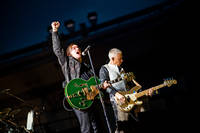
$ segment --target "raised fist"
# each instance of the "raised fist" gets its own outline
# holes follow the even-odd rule
[[[59,27],[60,27],[60,25],[59,21],[55,21],[51,23],[52,28],[53,32],[57,32]]]

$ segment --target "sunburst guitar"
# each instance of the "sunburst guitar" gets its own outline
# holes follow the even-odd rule
[[[138,101],[137,99],[141,97],[146,95],[150,89],[153,89],[153,91],[157,90],[166,86],[170,87],[171,85],[176,84],[177,84],[177,80],[166,80],[163,82],[164,83],[157,86],[153,87],[138,93],[134,91],[135,89],[133,88],[129,91],[120,91],[119,93],[123,95],[125,98],[125,103],[121,103],[119,99],[118,101],[116,98],[116,102],[118,106],[121,110],[125,112],[130,112],[128,111],[132,110],[135,105],[141,105],[142,103],[142,101]]]

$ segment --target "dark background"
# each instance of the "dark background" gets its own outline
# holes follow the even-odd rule
[[[134,12],[139,11],[148,7],[164,2],[169,0],[123,0],[125,1],[117,0],[95,0],[97,1],[89,0],[75,0],[71,1],[67,0],[60,0],[56,1],[52,0],[31,0],[27,1],[23,0],[22,1],[14,0],[8,0],[1,3],[1,7],[0,9],[2,20],[0,23],[2,27],[1,26],[0,41],[0,55],[18,50],[46,41],[46,36],[47,38],[48,33],[46,29],[50,25],[52,21],[58,20],[62,23],[60,31],[66,34],[69,33],[65,28],[63,24],[67,20],[71,19],[75,21],[75,29],[78,30],[80,29],[80,24],[85,23],[87,27],[91,26],[87,18],[88,13],[93,12],[98,12],[98,19],[97,23],[99,24],[125,15]]]
[[[104,22],[97,24],[96,27],[90,27],[85,30],[79,30],[73,34],[69,34],[61,33],[60,36],[65,48],[72,40],[81,39],[85,42],[80,46],[84,49],[88,45],[92,46],[90,51],[97,75],[101,66],[108,60],[107,55],[110,48],[116,47],[123,51],[124,61],[123,66],[126,70],[134,73],[138,82],[142,85],[144,90],[163,83],[163,79],[169,78],[173,78],[177,80],[177,84],[170,87],[161,88],[158,94],[148,98],[148,109],[145,113],[140,113],[138,117],[139,121],[137,122],[132,119],[128,125],[133,125],[135,132],[150,131],[154,132],[175,131],[193,131],[196,127],[193,121],[198,120],[197,116],[197,98],[195,95],[198,88],[194,78],[197,72],[197,57],[196,38],[194,32],[196,28],[195,3],[185,0],[179,0],[175,1],[170,1],[135,12]],[[11,112],[20,109],[11,120],[18,125],[25,125],[28,111],[33,108],[39,114],[34,118],[35,132],[79,132],[79,126],[75,116],[72,112],[67,111],[63,108],[62,101],[64,97],[63,93],[62,82],[64,78],[56,58],[52,51],[50,34],[45,42],[39,43],[29,47],[3,55],[1,57],[0,90],[1,88],[0,99],[1,110],[7,108],[11,108]],[[106,126],[102,112],[98,116],[103,116],[98,120],[101,122],[102,128],[106,130]],[[5,126],[1,122],[1,131],[5,130]],[[85,59],[88,63],[88,58],[86,55]],[[21,101],[13,96],[23,99]],[[10,119],[10,116],[6,116],[6,119]],[[8,92],[4,90],[9,88]]]

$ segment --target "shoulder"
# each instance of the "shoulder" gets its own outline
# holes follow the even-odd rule
[[[102,65],[100,69],[101,70],[107,70],[107,66],[106,68],[107,64],[104,65]]]
[[[100,73],[108,73],[108,70],[106,66],[107,64],[106,65],[102,65],[100,69]]]

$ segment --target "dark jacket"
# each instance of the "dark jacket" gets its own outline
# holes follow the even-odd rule
[[[105,81],[110,81],[109,74],[109,73],[106,67],[104,66],[103,65],[100,69],[99,73],[99,77],[102,83]],[[112,87],[108,87],[106,90],[106,92],[108,92],[110,94],[116,95],[114,94],[117,92],[114,87],[110,86]]]
[[[68,83],[71,80],[77,78],[81,78],[85,80],[87,80],[92,76],[93,76],[91,69],[88,65],[84,63],[80,63],[79,61],[74,58],[70,56],[66,56],[66,51],[61,47],[61,43],[57,32],[52,32],[52,36],[53,50],[58,59],[60,65],[66,81],[64,82]]]

